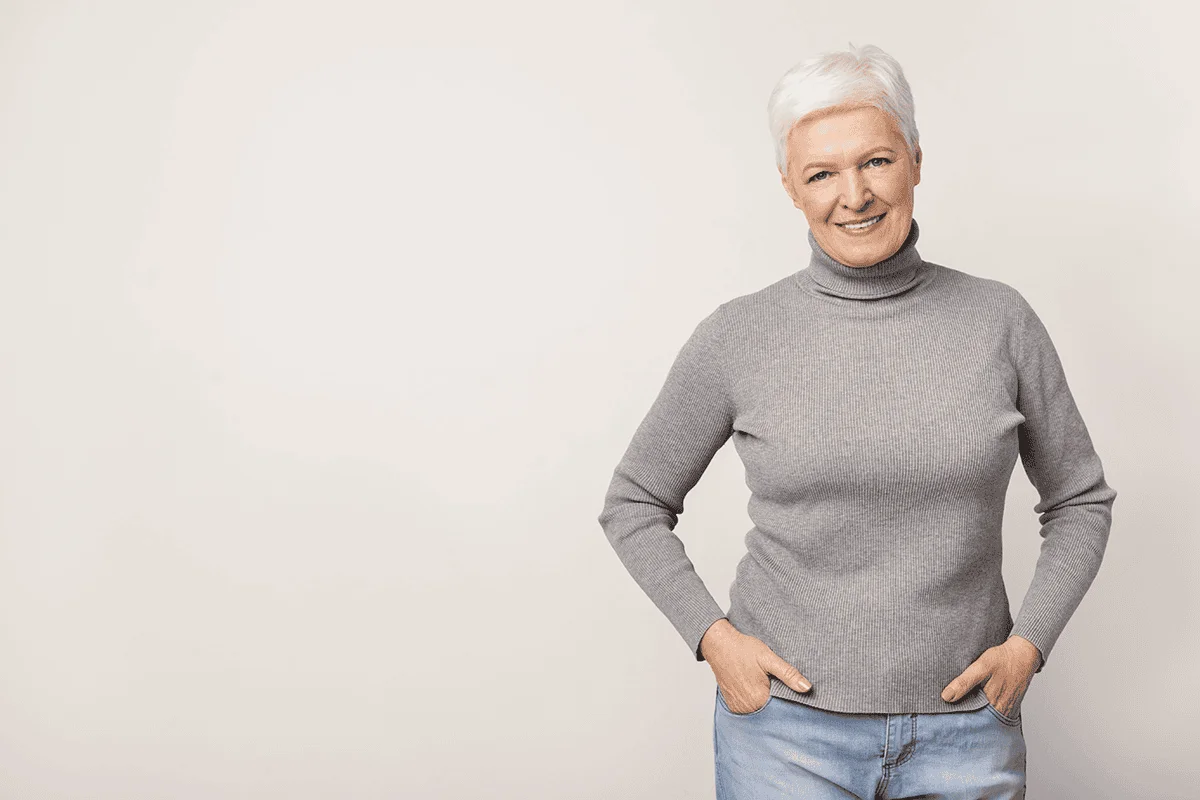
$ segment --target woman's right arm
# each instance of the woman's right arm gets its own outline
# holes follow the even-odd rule
[[[726,616],[697,574],[681,540],[674,532],[687,493],[694,487],[717,452],[732,435],[734,408],[722,365],[721,333],[722,305],[699,323],[678,353],[657,396],[614,471],[598,521],[614,550],[633,578],[677,630],[699,662],[705,660],[699,646],[707,629]]]

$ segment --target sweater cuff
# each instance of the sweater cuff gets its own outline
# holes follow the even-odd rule
[[[1034,674],[1041,672],[1043,667],[1057,637],[1047,629],[1032,622],[1023,617],[1018,619],[1010,632],[1010,636],[1016,635],[1032,643],[1037,649],[1041,657],[1041,662]]]
[[[680,632],[693,651],[696,661],[705,661],[700,649],[703,637],[711,626],[722,619],[728,619],[723,611],[713,602],[713,609],[703,616],[698,616],[684,625]]]
[[[1014,629],[1009,638],[1015,636],[1023,639],[1034,645],[1039,655],[1039,663],[1038,667],[1035,671],[1035,673],[1040,672],[1045,663],[1045,658],[1043,646],[1040,646],[1029,639],[1025,636],[1019,633]]]

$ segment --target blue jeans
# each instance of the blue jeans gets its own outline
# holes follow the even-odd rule
[[[728,708],[718,686],[714,719],[716,800],[773,800],[780,798],[887,800],[922,797],[931,800],[1022,800],[1025,796],[1026,750],[1021,721],[1003,715],[991,705],[972,711],[936,713],[883,714],[841,713],[773,696],[759,711],[737,715]]]

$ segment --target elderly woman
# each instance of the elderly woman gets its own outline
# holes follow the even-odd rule
[[[871,45],[818,55],[786,72],[769,98],[769,121],[783,187],[808,222],[809,264],[760,290],[723,302],[697,325],[676,356],[664,385],[613,473],[598,522],[627,570],[716,678],[714,742],[718,798],[1023,798],[1025,755],[1021,699],[1095,577],[1106,547],[1116,492],[1109,486],[1047,329],[1020,292],[1003,283],[922,259],[912,205],[923,162],[910,88],[897,61]],[[673,531],[685,499],[719,449],[730,437],[745,466],[751,522],[725,613],[715,602]],[[1014,623],[1001,573],[1002,517],[1007,488],[1017,456],[1039,496],[1041,555]]]

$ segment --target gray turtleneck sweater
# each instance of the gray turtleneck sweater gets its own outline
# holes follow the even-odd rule
[[[801,695],[771,675],[771,695],[840,712],[921,713],[979,709],[988,702],[981,685],[954,704],[941,699],[941,690],[988,648],[1016,633],[1038,646],[1044,662],[1096,575],[1106,548],[1114,498],[1045,326],[1022,295],[1006,284],[922,260],[915,247],[920,230],[914,219],[907,239],[895,255],[870,267],[852,268],[829,257],[809,233],[810,265],[756,292],[724,302],[701,321],[679,351],[664,384],[613,473],[598,523],[626,569],[679,633],[698,661],[703,634],[719,618],[760,639],[810,679],[812,690]],[[675,529],[686,496],[730,437],[745,467],[751,522],[725,613],[698,576]],[[1001,526],[1007,488],[1017,456],[1039,496],[1041,554],[1014,624],[1001,571]]]

